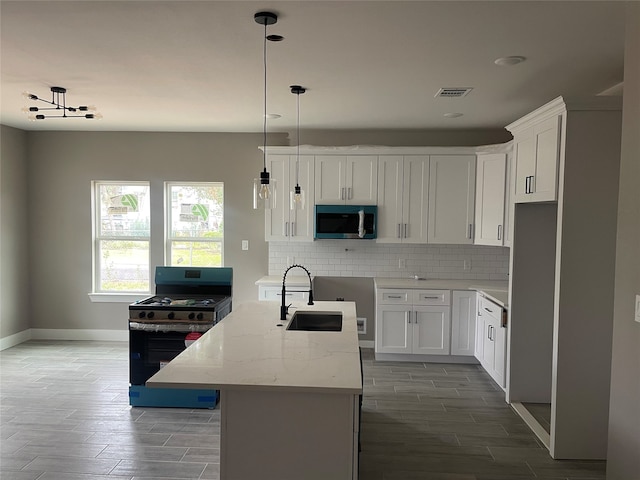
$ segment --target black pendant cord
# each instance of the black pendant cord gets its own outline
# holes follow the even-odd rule
[[[265,21],[264,24],[263,57],[264,77],[264,93],[263,97],[264,99],[263,132],[263,170],[266,174],[267,171],[266,166],[266,154],[267,132],[267,21]]]
[[[300,140],[300,91],[297,94],[297,150],[296,173],[296,193],[299,192],[299,174]]]

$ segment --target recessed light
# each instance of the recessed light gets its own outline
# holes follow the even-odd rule
[[[523,62],[527,59],[526,58],[522,56],[509,56],[505,57],[502,57],[495,60],[494,63],[499,66],[512,66]]]
[[[444,113],[443,116],[447,118],[457,118],[463,116],[463,113],[455,112],[451,112],[447,113]]]
[[[277,119],[281,118],[281,116],[280,114],[272,113],[268,113],[270,114],[266,114],[266,118],[269,119]]]

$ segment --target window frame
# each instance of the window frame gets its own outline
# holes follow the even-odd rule
[[[152,240],[151,223],[148,237],[140,236],[104,236],[100,233],[103,219],[101,210],[102,204],[102,199],[100,193],[101,187],[106,185],[127,186],[146,186],[149,197],[148,201],[149,205],[149,222],[151,222],[151,183],[148,181],[97,181],[95,180],[91,182],[92,194],[91,196],[92,204],[92,293],[107,297],[111,296],[115,298],[130,296],[134,296],[138,297],[142,294],[148,294],[151,290],[153,282],[153,278],[151,270],[151,256]],[[131,241],[147,243],[147,265],[149,284],[147,290],[107,290],[102,288],[102,279],[101,274],[103,265],[100,244],[101,242],[106,241],[122,240],[123,238]]]

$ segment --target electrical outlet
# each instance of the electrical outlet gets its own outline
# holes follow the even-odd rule
[[[248,240],[242,240],[241,245],[242,250],[249,250],[249,244]]]
[[[466,272],[467,271],[471,270],[471,260],[469,259],[464,259],[463,264],[463,268]]]
[[[636,295],[635,300],[635,321],[639,323],[640,323],[640,295]]]
[[[407,268],[406,267],[406,259],[404,258],[400,258],[399,261],[398,268],[403,269]]]
[[[291,256],[287,256],[287,266],[292,266],[295,262],[295,257]]]

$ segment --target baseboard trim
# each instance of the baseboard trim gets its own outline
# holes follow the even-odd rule
[[[0,339],[0,351],[7,349],[29,340],[32,338],[31,329],[27,329],[20,332]]]
[[[392,354],[375,352],[375,359],[379,361],[415,362],[438,363],[474,364],[479,364],[478,360],[473,356],[447,355],[436,355],[414,354]]]
[[[375,344],[376,343],[372,340],[360,340],[359,342],[359,346],[363,348],[374,348]]]
[[[512,402],[511,406],[529,427],[545,446],[550,451],[550,435],[540,424],[526,408],[521,402]]]
[[[113,330],[91,329],[37,329],[31,329],[31,339],[38,340],[62,340],[107,341],[128,341],[129,337],[129,330]]]

